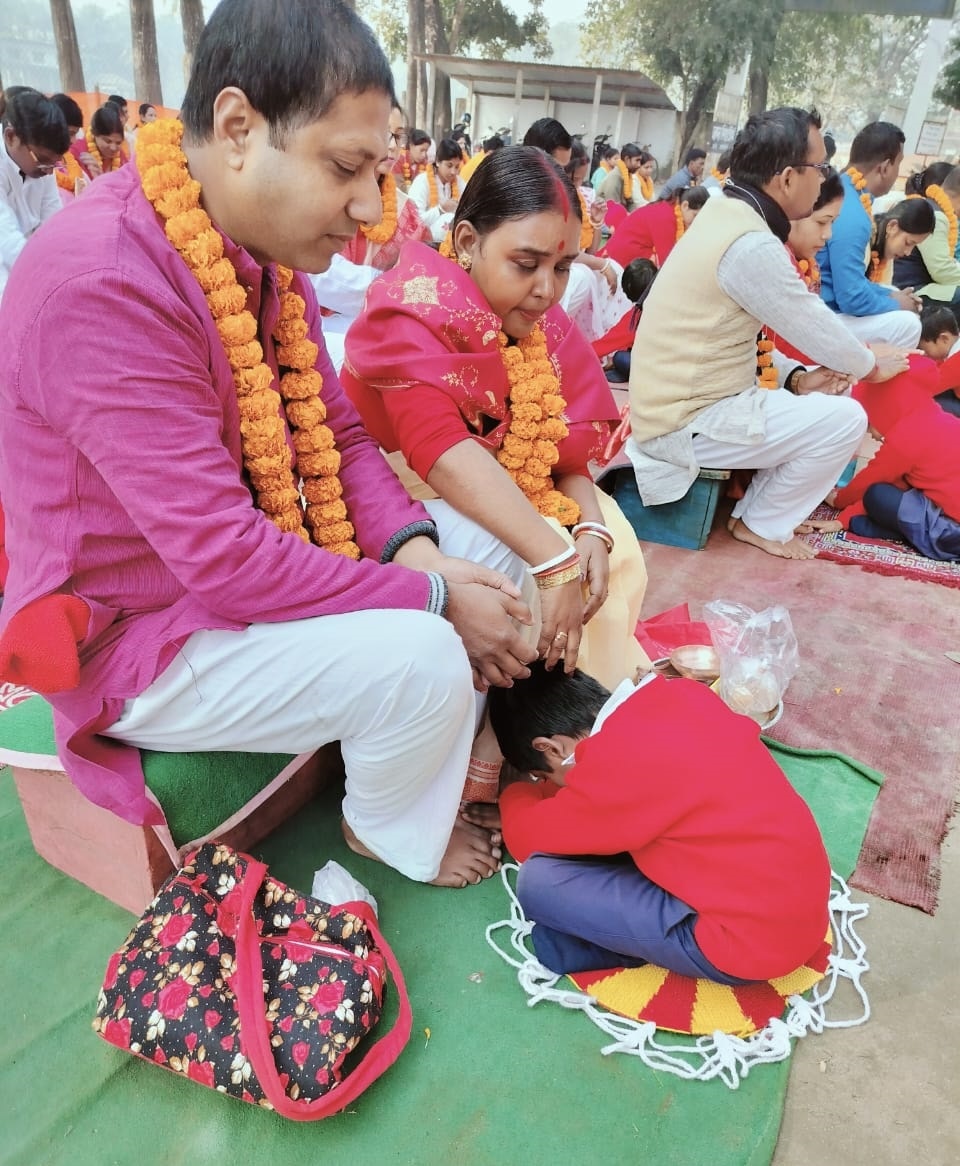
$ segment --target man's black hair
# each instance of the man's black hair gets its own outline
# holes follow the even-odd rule
[[[424,130],[418,128],[414,128],[410,130],[409,141],[410,145],[420,145],[424,143],[429,143],[431,139],[430,135]]]
[[[777,173],[789,166],[806,162],[809,145],[810,128],[821,128],[821,118],[817,112],[796,107],[782,107],[751,116],[737,136],[731,152],[730,173],[734,183],[760,189],[767,185]]]
[[[238,87],[269,125],[271,145],[283,149],[287,134],[323,117],[341,94],[379,90],[395,101],[393,78],[389,64],[370,27],[343,0],[221,0],[202,31],[181,113],[188,141],[201,144],[212,137],[214,103],[218,94],[227,87]]]
[[[543,755],[531,745],[534,738],[561,735],[580,737],[588,735],[600,710],[611,693],[593,678],[577,669],[568,676],[560,664],[548,671],[541,660],[530,665],[531,675],[528,679],[516,680],[511,688],[492,687],[488,695],[488,708],[491,726],[506,761],[523,773],[543,769]]]
[[[62,155],[69,149],[71,138],[66,119],[59,105],[34,89],[23,89],[10,98],[9,93],[3,121],[5,126],[10,126],[21,142],[28,146],[39,146],[53,154]]]
[[[627,158],[645,155],[646,153],[640,146],[634,143],[627,143],[622,146],[620,151],[621,159],[625,160]]]
[[[892,161],[899,154],[905,143],[905,136],[901,128],[889,122],[878,121],[867,124],[856,136],[851,145],[849,163],[859,169],[871,168],[887,161]]]
[[[84,123],[83,113],[78,103],[66,93],[56,93],[49,99],[58,106],[64,115],[68,128],[75,128],[82,127]]]
[[[536,120],[529,128],[524,136],[523,145],[536,147],[551,155],[555,149],[572,149],[572,137],[563,125],[554,118],[547,117]]]
[[[700,159],[706,159],[706,151],[701,148],[695,147],[691,147],[687,152],[684,159],[684,166],[689,165],[690,162]]]
[[[934,341],[944,332],[953,335],[960,335],[960,327],[952,310],[947,305],[937,305],[924,308],[920,315],[921,325],[921,339],[927,341]]]
[[[487,154],[503,148],[505,144],[502,138],[498,135],[494,135],[482,141],[482,148]]]

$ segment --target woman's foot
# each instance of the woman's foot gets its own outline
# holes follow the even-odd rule
[[[470,884],[476,884],[498,872],[502,854],[499,844],[501,837],[499,833],[458,819],[454,826],[436,878],[431,881],[431,885],[462,888]],[[341,828],[347,845],[354,853],[376,861],[384,861],[360,841],[346,821],[342,819]]]
[[[733,537],[740,541],[759,548],[769,554],[788,559],[811,559],[816,557],[817,552],[813,547],[796,537],[785,543],[781,543],[761,537],[751,530],[738,518],[732,518],[728,524],[728,529]]]

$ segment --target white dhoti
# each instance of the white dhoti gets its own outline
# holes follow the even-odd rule
[[[921,336],[921,320],[917,313],[905,309],[861,317],[838,313],[838,318],[862,343],[886,343],[899,347],[910,349],[916,348]]]
[[[785,544],[793,537],[795,529],[826,496],[857,449],[866,431],[867,420],[863,408],[849,397],[812,393],[799,397],[781,390],[770,391],[765,401],[763,439],[754,444],[724,442],[700,433],[693,436],[693,448],[698,465],[728,469],[745,468],[757,470],[743,498],[734,506],[733,515],[740,518],[749,529],[762,538]]]
[[[241,632],[218,630],[194,632],[170,665],[143,694],[128,702],[120,719],[104,733],[142,748],[166,751],[308,752],[332,741],[340,741],[347,774],[342,814],[359,839],[382,860],[413,880],[428,881],[436,877],[457,815],[478,715],[471,671],[462,643],[450,623],[432,614],[406,610],[378,610],[251,626]]]

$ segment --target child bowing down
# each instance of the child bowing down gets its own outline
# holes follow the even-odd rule
[[[490,720],[507,761],[536,780],[507,786],[500,800],[504,841],[521,866],[516,893],[528,919],[534,922],[532,940],[538,960],[554,972],[564,973],[652,963],[682,974],[732,984],[784,976],[805,963],[821,945],[827,931],[830,866],[814,817],[759,739],[758,724],[733,712],[703,684],[652,675],[635,687],[627,680],[612,694],[579,670],[569,675],[535,665],[530,679],[490,693]]]

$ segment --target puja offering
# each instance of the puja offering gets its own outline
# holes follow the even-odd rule
[[[710,645],[691,644],[682,646],[674,650],[669,657],[669,662],[680,675],[691,679],[708,683],[714,682],[720,675],[720,659],[716,650]]]

